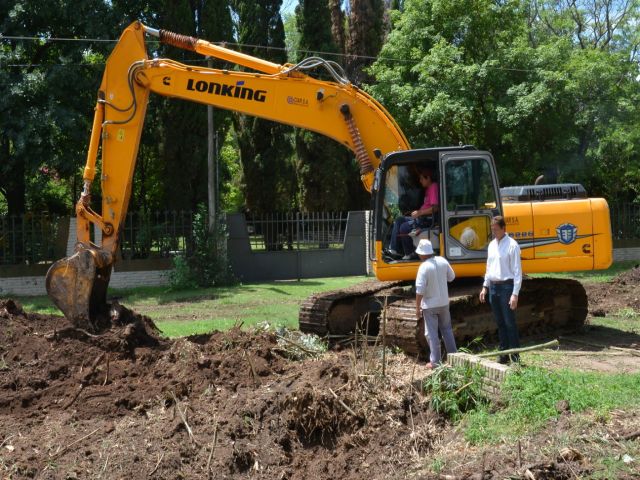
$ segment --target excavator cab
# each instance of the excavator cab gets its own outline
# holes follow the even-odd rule
[[[376,174],[373,190],[374,219],[370,238],[374,238],[371,255],[374,259],[378,251],[377,273],[387,280],[408,280],[415,275],[415,264],[419,261],[415,256],[401,259],[391,247],[400,244],[398,237],[407,236],[406,227],[400,233],[396,224],[423,204],[424,190],[417,180],[420,171],[426,169],[432,173],[432,179],[438,186],[439,205],[437,211],[428,217],[414,219],[418,228],[410,233],[414,247],[422,237],[430,240],[436,253],[445,257],[452,263],[484,265],[488,245],[491,239],[490,223],[493,216],[500,214],[501,206],[498,182],[493,159],[489,153],[476,150],[471,146],[459,147],[433,148],[391,153],[383,160]]]

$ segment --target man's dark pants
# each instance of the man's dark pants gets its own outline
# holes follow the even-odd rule
[[[514,289],[513,282],[498,284],[492,283],[489,290],[489,300],[498,328],[500,346],[500,350],[505,350],[519,347],[520,345],[515,313],[509,306],[509,301]],[[519,354],[514,354],[510,356],[512,361],[519,361]]]

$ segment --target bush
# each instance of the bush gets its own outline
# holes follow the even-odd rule
[[[194,247],[192,255],[186,258],[177,256],[174,260],[174,269],[169,276],[173,288],[180,289],[199,287],[207,287],[234,284],[235,280],[228,259],[226,246],[227,236],[226,226],[219,218],[211,232],[208,227],[208,218],[206,206],[199,204],[192,225]]]
[[[170,271],[169,276],[170,287],[175,290],[183,290],[197,288],[197,283],[186,259],[182,254],[173,258],[173,270]]]
[[[458,420],[465,413],[487,403],[486,399],[482,391],[483,374],[480,368],[476,366],[454,367],[443,365],[436,370],[424,380],[423,388],[426,393],[431,395],[430,403],[432,408],[438,413],[444,415],[453,420]]]

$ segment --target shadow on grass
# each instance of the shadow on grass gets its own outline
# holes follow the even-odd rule
[[[640,344],[640,336],[636,333],[605,326],[597,325],[587,325],[581,331],[560,336],[560,350],[575,350],[578,346],[580,350],[597,352],[609,347],[616,347],[637,349]]]
[[[559,334],[550,332],[533,336],[521,337],[521,348],[547,343],[558,338],[560,345],[554,349],[562,351],[577,351],[600,352],[611,347],[634,349],[640,354],[640,337],[637,333],[602,325],[585,325],[581,330]],[[498,336],[489,338],[479,338],[467,344],[458,345],[459,349],[473,354],[499,351]]]
[[[115,299],[127,302],[143,301],[156,298],[159,305],[174,303],[193,303],[228,298],[241,293],[257,293],[261,291],[268,290],[278,294],[290,296],[292,292],[285,290],[283,286],[301,287],[306,288],[323,286],[325,282],[314,280],[285,280],[251,284],[241,284],[230,286],[176,290],[161,286],[157,287],[143,287],[126,290],[110,290],[109,299]]]

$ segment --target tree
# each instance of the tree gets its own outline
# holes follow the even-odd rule
[[[585,26],[596,23],[592,12],[604,12],[603,2],[578,2],[579,11],[573,9],[576,2],[482,1],[406,0],[403,12],[393,12],[393,28],[378,60],[371,70],[378,83],[370,88],[371,92],[390,109],[415,146],[424,146],[469,143],[494,152],[502,184],[528,184],[542,172],[550,172],[560,181],[583,181],[593,194],[605,194],[605,187],[594,174],[606,163],[604,156],[607,149],[619,148],[628,153],[635,136],[614,136],[610,127],[624,121],[629,129],[638,129],[625,122],[637,122],[636,107],[629,105],[625,98],[637,98],[637,62],[629,61],[637,50],[637,34],[632,27],[637,21],[638,5],[623,15],[617,14],[616,33],[597,29],[588,35]],[[606,150],[600,144],[609,136]]]
[[[385,31],[384,15],[385,11],[384,0],[350,0],[350,14],[348,24],[347,52],[348,56],[347,75],[354,84],[360,85],[370,80],[365,70],[372,63],[379,53],[383,43]]]
[[[104,2],[94,0],[82,1],[69,1],[62,5],[57,2],[22,1],[0,3],[0,29],[5,36],[38,36],[41,40],[22,40],[4,39],[0,46],[0,176],[0,193],[5,198],[9,214],[19,214],[30,208],[37,210],[47,209],[57,213],[67,213],[72,205],[69,179],[77,178],[85,159],[88,134],[95,95],[92,91],[95,80],[99,76],[107,45],[103,43],[85,43],[48,40],[55,38],[106,38],[104,23],[90,20],[97,15],[109,20],[109,13]],[[60,190],[65,198],[52,190]]]
[[[345,30],[346,26],[344,13],[341,6],[342,0],[328,0],[331,19],[331,30],[334,44],[336,45],[338,51],[343,55],[346,51],[346,32]]]
[[[291,208],[295,203],[295,175],[291,160],[291,127],[267,120],[236,114],[233,121],[239,147],[244,177],[244,195],[247,209],[255,213],[282,211]],[[281,64],[286,62],[284,27],[280,14],[281,0],[233,0],[233,6],[237,19],[236,31],[241,51],[262,58]]]
[[[301,208],[310,211],[320,211],[329,210],[336,211],[366,208],[366,196],[362,187],[357,185],[359,176],[357,168],[350,152],[333,140],[309,131],[296,129],[295,139],[297,158],[296,167]],[[301,0],[296,9],[297,24],[300,35],[299,45],[302,50],[299,60],[308,55],[324,55],[316,52],[338,52],[332,32],[331,14],[328,3],[309,0]]]
[[[131,208],[170,208],[176,210],[195,210],[198,204],[207,200],[207,106],[190,102],[151,96],[146,118],[145,129],[141,142]],[[116,5],[125,18],[139,18],[150,17],[148,21],[164,29],[213,41],[231,41],[233,37],[230,4],[226,1],[203,0],[195,1],[179,0],[172,2],[151,2],[133,5],[127,1]],[[206,66],[205,60],[201,55],[162,44],[154,54],[174,59],[186,64]],[[230,114],[223,110],[214,110],[215,133],[222,142],[230,125]],[[214,67],[223,68],[224,62],[214,61]]]

